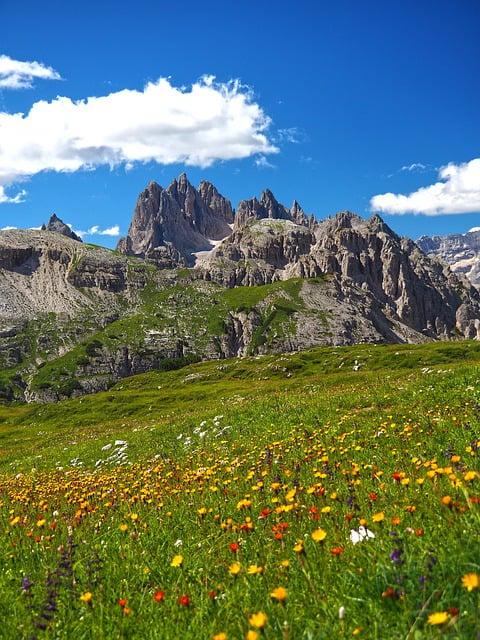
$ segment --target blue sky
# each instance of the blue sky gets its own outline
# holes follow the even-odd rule
[[[184,170],[195,187],[203,178],[212,182],[236,206],[240,199],[258,196],[267,187],[288,207],[296,198],[306,212],[321,219],[347,208],[366,218],[376,210],[399,235],[462,233],[480,225],[480,37],[480,4],[475,0],[361,1],[247,0],[237,3],[184,1],[180,3],[98,1],[40,3],[26,0],[21,3],[0,2],[0,228],[40,226],[54,212],[77,231],[91,231],[84,240],[111,247],[128,231],[136,198],[151,179],[165,187]]]

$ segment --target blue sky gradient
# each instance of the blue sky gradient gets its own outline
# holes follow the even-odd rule
[[[480,225],[480,163],[471,162],[480,157],[479,97],[480,57],[480,4],[472,0],[448,1],[301,1],[186,2],[48,2],[48,6],[28,0],[19,4],[0,2],[0,54],[10,61],[36,62],[51,70],[51,78],[31,77],[24,88],[13,88],[7,72],[0,79],[0,197],[0,228],[38,226],[54,212],[76,230],[97,231],[83,237],[87,241],[114,247],[119,237],[98,232],[118,227],[119,235],[126,235],[137,196],[152,179],[165,187],[184,170],[194,185],[206,178],[236,205],[240,199],[258,196],[267,187],[288,207],[296,198],[306,212],[322,219],[346,208],[368,218],[375,209],[397,233],[415,238],[423,234],[463,233]],[[203,76],[215,76],[218,88],[237,78],[242,83],[237,93],[259,109],[268,127],[256,131],[266,139],[241,157],[224,160],[225,144],[215,160],[216,145],[204,166],[173,157],[166,161],[159,138],[156,150],[158,160],[104,162],[92,152],[88,167],[52,170],[32,161],[41,152],[29,136],[20,151],[11,116],[22,112],[24,121],[34,105],[44,100],[47,105],[62,96],[74,102],[128,91],[142,93],[146,85],[168,77],[169,86],[188,94]],[[196,111],[192,112],[192,128],[181,132],[181,144],[205,147],[205,137],[198,142]],[[121,123],[140,117],[127,107],[111,115]],[[213,133],[223,139],[220,118]],[[55,123],[47,119],[41,140]],[[159,116],[158,131],[171,126]],[[407,200],[399,198],[424,188],[423,192]],[[89,130],[87,114],[82,131]]]

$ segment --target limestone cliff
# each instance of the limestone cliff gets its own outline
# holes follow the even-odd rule
[[[473,230],[464,234],[458,234],[426,236],[421,236],[416,242],[419,247],[427,254],[435,256],[448,264],[453,271],[460,274],[464,274],[475,287],[480,288],[480,230]]]

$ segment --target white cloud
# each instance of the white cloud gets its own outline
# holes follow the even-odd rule
[[[0,204],[4,203],[17,204],[23,202],[27,192],[23,190],[19,192],[13,197],[8,196],[5,191],[4,187],[0,185]]]
[[[392,214],[404,214],[408,213],[421,214],[433,216],[438,215],[480,212],[480,158],[476,158],[468,162],[456,165],[451,163],[441,168],[438,175],[439,181],[434,184],[419,189],[407,195],[390,193],[375,195],[370,202],[370,210]]]
[[[35,61],[31,62],[14,60],[5,55],[0,55],[0,88],[15,89],[23,89],[32,87],[34,78],[45,79],[53,79],[58,80],[62,77],[53,69]]]
[[[94,232],[100,235],[107,236],[116,237],[120,235],[120,229],[119,225],[114,225],[114,226],[101,230],[97,227],[93,227],[97,230]],[[89,232],[93,233],[93,230]]]
[[[265,156],[262,155],[255,159],[255,165],[259,168],[276,168],[275,164],[270,163]]]
[[[11,226],[6,226],[2,228],[1,227],[0,231],[4,231],[13,230],[17,229],[17,227]]]
[[[82,230],[73,230],[77,235],[82,238],[86,236],[90,236],[95,235],[117,237],[120,235],[120,229],[119,225],[115,225],[111,227],[102,230],[99,225],[94,225],[86,231]],[[66,225],[68,226],[73,229],[71,224]]]
[[[413,163],[411,164],[402,166],[400,170],[402,172],[406,171],[411,172],[422,171],[428,168],[427,167],[427,166],[422,163]]]
[[[289,127],[291,128],[278,129],[276,136],[279,142],[283,142],[284,141],[295,144],[305,141],[306,137],[306,133],[297,127]]]
[[[279,150],[270,142],[265,133],[271,121],[254,99],[251,91],[236,81],[218,83],[211,77],[206,77],[193,84],[190,90],[174,87],[165,77],[146,85],[143,91],[125,89],[102,97],[92,97],[75,102],[66,97],[58,97],[51,102],[41,101],[35,103],[27,115],[0,112],[0,185],[9,185],[43,171],[70,172],[105,165],[113,166],[123,164],[129,169],[132,163],[154,161],[164,165],[181,162],[191,166],[208,167],[216,161],[245,158],[257,154],[275,153]]]

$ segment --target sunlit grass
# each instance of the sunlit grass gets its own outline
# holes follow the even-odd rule
[[[61,404],[1,409],[0,550],[3,570],[0,579],[0,637],[241,639],[374,638],[473,638],[478,632],[479,523],[480,380],[476,342],[444,345],[323,349],[287,356],[198,364],[185,369],[124,380],[109,392]]]

